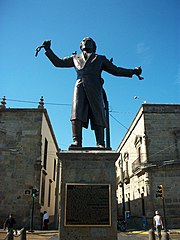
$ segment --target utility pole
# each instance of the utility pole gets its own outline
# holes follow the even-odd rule
[[[158,185],[157,188],[158,188],[156,192],[156,198],[161,198],[162,200],[163,211],[164,225],[164,229],[166,233],[167,231],[167,223],[166,218],[165,205],[164,190],[164,188],[162,184],[160,185]]]
[[[35,231],[33,230],[34,226],[33,227],[34,223],[34,207],[35,197],[39,196],[39,191],[36,189],[32,189],[31,198],[32,196],[32,203],[31,216],[30,231],[31,232]]]
[[[30,230],[30,232],[33,232],[34,231],[33,228],[34,212],[34,197],[32,197],[32,203],[31,216]]]
[[[164,225],[164,229],[167,233],[167,223],[166,218],[165,205],[165,200],[163,196],[162,200],[163,206],[163,211]]]

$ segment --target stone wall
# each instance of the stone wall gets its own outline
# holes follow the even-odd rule
[[[124,184],[126,208],[129,207],[127,203],[129,197],[130,203],[129,203],[132,216],[138,219],[143,216],[143,200],[144,202],[145,214],[150,227],[152,223],[152,219],[155,210],[159,210],[163,216],[162,199],[156,197],[157,186],[163,183],[165,194],[165,203],[166,215],[168,227],[178,227],[178,223],[180,220],[179,214],[180,210],[180,189],[177,187],[180,180],[180,105],[174,104],[143,104],[132,123],[130,127],[119,146],[118,151],[122,153],[123,171],[127,170],[128,165],[129,179],[129,183]],[[122,189],[118,185],[118,198],[120,206],[122,201]],[[128,152],[128,158],[124,157],[126,152]],[[142,140],[138,144],[138,138]],[[140,148],[139,152],[137,150],[139,146]],[[141,159],[139,160],[139,153]]]
[[[46,126],[48,121],[46,116],[46,120],[44,120],[44,114],[47,114],[46,110],[42,109],[0,109],[0,172],[1,170],[0,179],[0,209],[1,215],[0,224],[1,228],[4,221],[10,213],[14,214],[19,227],[30,225],[30,221],[32,208],[32,201],[31,192],[33,187],[40,190],[41,180],[41,174],[43,154],[42,143],[47,134],[48,141],[50,139],[51,145],[53,145],[51,154],[55,153],[52,160],[56,157],[57,149],[55,142],[53,146],[54,134],[52,138],[52,130]],[[34,228],[37,229],[41,227],[41,215],[40,217],[41,207],[39,197],[35,198],[34,219]],[[48,178],[52,178],[52,191],[53,195],[52,200],[52,211],[49,212],[54,215],[55,193],[55,188],[56,186],[52,176],[53,174],[53,169],[51,165],[55,166],[53,161],[49,161],[47,171]],[[42,130],[43,121],[45,122],[46,130]],[[30,195],[25,194],[26,189],[30,191]],[[45,206],[48,205],[45,200]]]

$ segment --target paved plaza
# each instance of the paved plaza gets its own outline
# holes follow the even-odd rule
[[[26,238],[27,236],[27,240],[58,240],[58,231],[36,231],[32,233],[27,231]],[[117,240],[137,240],[141,239],[143,240],[147,240],[149,239],[148,235],[148,231],[128,231],[126,232],[118,232],[117,237],[118,235]],[[180,240],[180,231],[179,229],[177,230],[170,230],[169,235],[170,233],[170,239],[173,240]],[[6,232],[4,230],[0,230],[0,240],[5,240],[6,236]],[[14,240],[18,240],[21,238],[15,236],[14,239]]]

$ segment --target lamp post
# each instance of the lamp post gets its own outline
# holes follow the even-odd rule
[[[166,233],[167,231],[167,223],[166,218],[165,205],[165,200],[163,196],[162,200],[163,210],[164,224],[164,229]]]
[[[164,221],[164,229],[166,233],[167,231],[167,225],[166,218],[165,205],[165,201],[164,194],[165,196],[164,191],[164,186],[161,184],[157,186],[156,197],[157,198],[161,198],[162,200],[163,213]]]
[[[38,195],[39,197],[39,190],[38,190],[34,188],[33,187],[31,195],[32,199],[32,203],[31,216],[30,233],[31,232],[35,231],[33,230],[34,226],[33,227],[34,223],[34,207],[35,199]]]
[[[35,231],[33,229],[33,224],[34,220],[33,222],[34,218],[34,197],[32,197],[32,203],[31,216],[31,221],[30,228],[30,232],[31,232]]]

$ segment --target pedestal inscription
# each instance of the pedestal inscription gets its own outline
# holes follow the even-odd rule
[[[118,158],[120,154],[110,151],[99,151],[86,149],[79,151],[63,151],[58,154],[61,166],[60,169],[61,183],[60,206],[60,217],[59,240],[117,240],[117,213],[116,190],[116,185],[115,162]]]
[[[65,221],[64,219],[65,226],[78,226],[76,227],[83,226],[111,226],[111,188],[110,184],[79,184],[67,183],[65,190]]]

